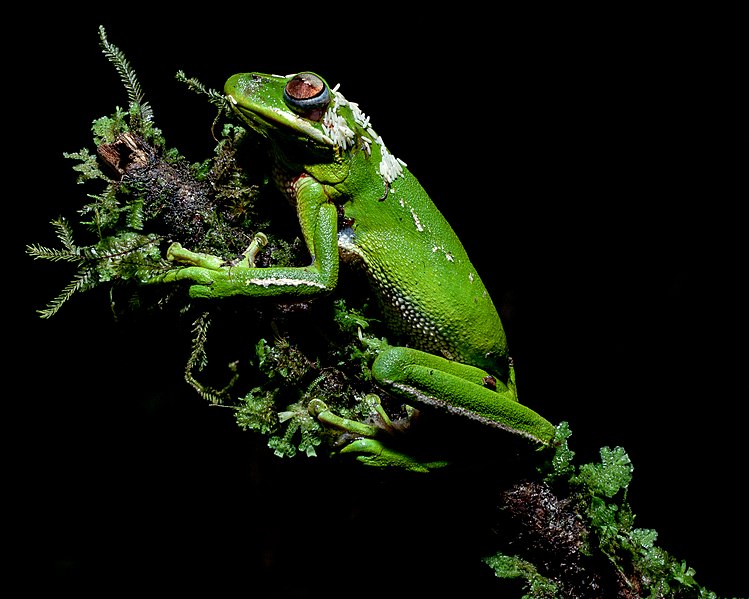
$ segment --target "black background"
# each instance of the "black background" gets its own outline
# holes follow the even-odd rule
[[[742,569],[747,533],[744,486],[747,383],[746,268],[746,106],[740,84],[746,77],[746,38],[737,35],[732,14],[602,14],[483,12],[406,17],[384,6],[380,17],[354,17],[344,5],[250,12],[215,4],[190,23],[174,16],[156,21],[144,5],[117,15],[46,11],[44,24],[31,16],[15,21],[22,42],[6,42],[6,175],[5,224],[13,240],[3,273],[6,290],[6,454],[12,480],[5,490],[16,501],[7,518],[23,540],[12,547],[28,574],[25,582],[79,590],[210,588],[217,594],[240,587],[252,596],[372,595],[397,589],[427,592],[465,586],[472,596],[499,596],[493,573],[478,561],[485,547],[478,513],[487,500],[470,484],[445,493],[444,481],[396,483],[379,474],[327,464],[276,460],[252,434],[238,431],[228,411],[211,408],[181,381],[186,348],[168,325],[141,330],[115,324],[103,293],[79,296],[48,322],[35,315],[70,279],[64,266],[32,261],[24,252],[26,243],[57,244],[48,221],[88,203],[63,152],[91,146],[90,122],[128,103],[122,84],[98,46],[98,24],[130,60],[168,142],[196,160],[210,156],[213,108],[173,78],[179,68],[217,90],[234,72],[318,72],[363,108],[394,154],[406,162],[457,231],[505,318],[523,400],[555,422],[568,420],[579,462],[596,458],[600,446],[624,446],[636,468],[628,496],[641,527],[657,529],[659,545],[697,570],[696,580],[723,597],[749,594]]]

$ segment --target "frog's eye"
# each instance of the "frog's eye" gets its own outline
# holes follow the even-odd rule
[[[284,101],[296,113],[310,120],[319,121],[322,117],[331,99],[330,92],[324,81],[313,73],[306,72],[298,74],[288,81],[284,89]]]

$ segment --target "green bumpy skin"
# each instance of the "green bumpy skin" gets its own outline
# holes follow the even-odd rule
[[[456,234],[404,163],[394,157],[358,107],[314,73],[281,76],[247,72],[230,77],[224,90],[238,117],[268,141],[274,161],[274,181],[294,206],[311,259],[309,266],[256,268],[241,265],[221,266],[222,259],[173,246],[168,256],[181,266],[161,277],[160,281],[190,281],[192,297],[216,298],[240,295],[309,298],[329,292],[337,286],[340,260],[355,261],[366,270],[392,332],[410,347],[386,347],[373,364],[373,375],[381,386],[414,407],[443,409],[526,437],[541,445],[551,444],[556,427],[517,400],[505,333],[495,306]]]

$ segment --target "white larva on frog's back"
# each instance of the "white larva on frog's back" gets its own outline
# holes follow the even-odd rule
[[[403,168],[401,164],[387,149],[382,139],[379,135],[376,140],[380,144],[382,157],[379,167],[379,171],[383,178],[387,183],[391,183],[399,176],[403,176]]]
[[[339,101],[338,93],[330,103],[322,119],[323,131],[323,135],[334,144],[345,150],[354,145],[355,141],[355,133],[348,125],[345,119],[337,113],[337,108]]]
[[[355,122],[362,127],[375,142],[379,144],[381,152],[381,158],[379,166],[379,171],[384,181],[388,184],[392,183],[397,177],[402,176],[405,163],[392,155],[385,145],[382,139],[370,126],[370,119],[362,112],[357,103],[348,101],[338,90],[341,85],[337,84],[330,90],[335,93],[322,119],[323,134],[329,141],[345,150],[353,147],[356,141],[355,133],[348,125],[345,119],[338,114],[338,106],[347,106],[351,111]],[[364,150],[369,154],[371,150],[371,139],[362,138],[364,142]]]

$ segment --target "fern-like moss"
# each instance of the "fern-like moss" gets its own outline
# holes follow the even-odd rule
[[[210,103],[215,105],[226,114],[230,114],[230,108],[225,94],[212,89],[207,88],[202,82],[194,78],[190,78],[180,69],[176,75],[176,79],[186,85],[188,89],[200,95],[204,95]]]
[[[103,53],[110,61],[118,72],[127,92],[131,108],[137,108],[137,111],[131,111],[131,117],[135,116],[139,121],[136,126],[141,127],[153,119],[153,113],[148,103],[143,100],[143,93],[139,82],[135,73],[124,54],[120,49],[109,42],[104,27],[99,26],[100,43]]]

